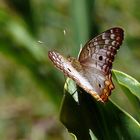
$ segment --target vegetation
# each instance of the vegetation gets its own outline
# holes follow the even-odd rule
[[[100,0],[72,0],[74,1],[66,0],[46,0],[34,1],[26,0],[22,1],[16,0],[1,0],[0,3],[0,84],[0,139],[5,140],[46,140],[69,140],[74,139],[66,130],[66,129],[59,121],[59,111],[60,113],[60,121],[66,126],[69,131],[74,133],[77,137],[77,139],[112,139],[112,137],[118,139],[140,139],[140,115],[139,103],[140,95],[139,93],[140,89],[140,62],[139,64],[140,56],[140,21],[139,6],[140,2],[137,0],[127,0],[122,1]],[[111,96],[111,100],[105,105],[92,101],[88,95],[83,93],[79,97],[82,106],[78,106],[77,102],[73,99],[71,95],[74,88],[70,81],[68,81],[68,87],[65,87],[65,95],[63,92],[63,87],[65,80],[63,74],[56,70],[49,60],[47,55],[49,50],[55,49],[66,56],[70,55],[76,57],[80,48],[80,44],[84,45],[86,41],[92,38],[99,33],[104,31],[107,29],[115,26],[119,26],[123,28],[125,32],[125,36],[123,44],[118,53],[113,66],[113,76],[116,87]],[[62,103],[61,112],[60,110],[60,106]],[[61,104],[62,98],[63,96],[63,101]],[[116,130],[112,131],[114,127]]]

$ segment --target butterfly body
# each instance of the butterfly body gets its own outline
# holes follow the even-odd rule
[[[117,28],[112,28],[104,32],[98,36],[87,42],[80,52],[78,59],[71,57],[66,58],[61,55],[57,52],[53,51],[49,51],[48,56],[49,54],[49,57],[56,67],[60,70],[67,76],[74,80],[78,86],[79,85],[82,88],[88,93],[92,95],[93,97],[99,101],[104,102],[108,100],[108,96],[110,95],[112,90],[114,89],[114,85],[112,81],[112,77],[111,70],[115,55],[116,55],[117,51],[122,43],[123,37],[123,31],[121,28],[115,27]]]

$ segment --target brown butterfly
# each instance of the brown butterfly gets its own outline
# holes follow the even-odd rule
[[[112,90],[115,88],[113,83],[112,80],[112,72],[111,74],[112,65],[115,56],[123,40],[124,34],[122,29],[118,27],[114,27],[102,33],[86,43],[84,47],[82,48],[80,53],[78,59],[72,57],[66,58],[61,55],[57,52],[53,51],[48,51],[48,55],[50,59],[59,70],[60,70],[67,76],[75,81],[77,85],[84,89],[87,93],[91,94],[93,97],[99,101],[104,102],[108,100],[108,96],[110,95]]]

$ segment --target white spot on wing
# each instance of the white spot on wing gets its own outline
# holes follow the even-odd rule
[[[106,33],[103,33],[102,35],[102,39],[106,39]]]
[[[110,32],[113,33],[114,33],[113,29],[111,29]]]
[[[111,40],[105,40],[105,44],[109,44],[109,41]]]
[[[55,61],[56,59],[56,58],[53,54],[52,57]]]
[[[113,41],[112,44],[114,47],[116,43],[116,41]]]
[[[111,34],[110,37],[111,39],[115,39],[115,34]]]
[[[97,44],[98,46],[98,42],[94,42],[95,47]]]

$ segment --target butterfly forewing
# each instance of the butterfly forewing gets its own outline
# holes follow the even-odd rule
[[[112,63],[117,52],[117,51],[122,43],[123,37],[123,30],[120,28],[112,28],[104,32],[98,36],[94,38],[88,42],[86,44],[83,48],[79,56],[79,61],[84,65],[90,65],[89,61],[90,62],[91,62],[93,67],[100,67],[98,68],[106,73],[110,72],[110,70],[112,67]]]
[[[81,87],[87,92],[91,94],[92,96],[98,100],[103,101],[107,101],[108,97],[111,93],[112,89],[114,89],[114,86],[112,81],[111,70],[115,55],[116,55],[117,51],[122,43],[123,37],[123,30],[120,28],[115,27],[117,28],[112,28],[104,32],[91,40],[87,42],[80,52],[78,60],[74,58],[71,58],[67,59],[58,53],[54,51],[49,51],[49,57],[56,67],[60,70],[67,76],[71,78]]]

